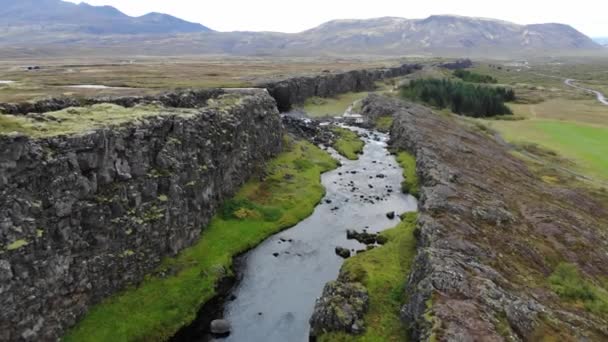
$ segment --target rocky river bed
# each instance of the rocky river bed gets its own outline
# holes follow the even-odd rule
[[[336,246],[348,249],[354,255],[358,251],[365,250],[366,246],[354,240],[347,239],[347,230],[367,231],[373,233],[394,227],[399,220],[388,213],[400,213],[418,210],[415,198],[401,193],[402,170],[387,149],[388,135],[352,128],[363,134],[366,145],[358,161],[349,161],[331,151],[342,163],[341,167],[322,176],[322,182],[328,193],[311,216],[294,227],[270,238],[241,258],[241,278],[232,293],[232,300],[226,304],[224,317],[232,326],[231,335],[222,341],[309,341],[309,320],[312,314],[316,298],[320,297],[325,283],[336,278],[344,259],[336,254]]]

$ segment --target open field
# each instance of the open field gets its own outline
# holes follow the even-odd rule
[[[146,57],[135,57],[131,59],[108,58],[100,59],[26,59],[6,61],[0,61],[0,81],[15,81],[9,84],[0,84],[0,102],[16,102],[51,96],[136,95],[157,93],[163,90],[179,88],[237,87],[248,87],[264,81],[311,74],[318,74],[327,70],[336,72],[363,68],[391,66],[399,62],[395,59],[366,60],[360,59],[265,58],[195,57],[168,57],[164,58]],[[118,87],[118,89],[83,89],[68,87],[72,85],[101,85],[111,87]],[[28,66],[39,66],[40,70],[24,70]]]
[[[509,104],[516,117],[523,119],[514,121],[502,120],[480,120],[484,124],[496,131],[507,141],[518,145],[527,144],[535,144],[542,148],[555,152],[561,159],[560,167],[590,178],[595,185],[604,186],[608,180],[608,107],[599,103],[594,96],[567,86],[562,82],[566,77],[583,81],[579,84],[602,91],[608,90],[608,62],[594,59],[575,59],[540,63],[531,62],[528,67],[521,65],[501,65],[500,68],[491,63],[482,63],[475,67],[476,71],[488,74],[498,79],[499,83],[512,86],[518,96],[518,103]]]

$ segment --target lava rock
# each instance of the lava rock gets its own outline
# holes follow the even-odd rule
[[[351,256],[351,252],[349,249],[341,247],[336,247],[335,249],[335,253],[339,256],[345,259],[349,258]]]
[[[324,333],[337,331],[346,332],[350,334],[362,334],[365,330],[365,323],[363,318],[369,307],[369,296],[366,288],[359,283],[355,283],[338,281],[333,281],[326,284],[322,296],[316,301],[314,311],[310,321],[311,330],[309,336],[316,337]]]
[[[396,218],[396,214],[393,210],[393,212],[390,212],[386,214],[387,218],[391,219],[392,220]]]

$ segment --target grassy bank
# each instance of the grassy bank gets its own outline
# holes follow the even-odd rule
[[[403,174],[404,180],[402,183],[402,189],[404,193],[408,193],[417,198],[419,197],[420,193],[419,184],[419,180],[416,171],[416,161],[414,157],[410,153],[403,151],[399,151],[396,156],[397,161],[403,169]]]
[[[347,260],[341,271],[342,275],[353,281],[362,283],[368,290],[370,298],[370,309],[365,318],[367,328],[365,333],[360,336],[354,336],[343,333],[334,333],[323,335],[319,340],[323,342],[349,342],[353,341],[366,342],[401,341],[407,341],[407,331],[400,320],[399,313],[402,306],[405,302],[405,284],[416,253],[416,244],[414,233],[417,215],[416,213],[409,213],[403,216],[403,221],[396,227],[381,233],[389,241],[383,246],[355,256]]]
[[[286,151],[270,162],[266,171],[267,175],[263,181],[253,180],[245,184],[235,197],[229,201],[203,232],[198,242],[175,257],[164,260],[158,271],[163,271],[174,274],[168,277],[148,276],[139,287],[128,289],[108,299],[91,309],[89,313],[63,340],[68,341],[160,341],[168,339],[181,327],[193,320],[199,307],[215,295],[214,286],[222,276],[229,272],[233,257],[255,246],[272,234],[294,225],[311,214],[324,192],[320,179],[320,173],[337,167],[337,163],[325,152],[308,142],[292,142]]]
[[[355,132],[345,128],[340,127],[336,127],[332,130],[338,137],[332,147],[341,154],[341,155],[350,160],[358,160],[358,155],[362,153],[365,144],[359,137]]]
[[[307,100],[302,109],[311,117],[325,117],[342,116],[351,104],[366,97],[370,93],[366,92],[362,92],[356,93],[353,92],[349,93],[341,94],[333,98],[326,98],[314,97]]]

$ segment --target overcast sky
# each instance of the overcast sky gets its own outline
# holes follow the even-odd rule
[[[298,32],[318,25],[332,19],[368,18],[386,16],[394,16],[410,18],[424,18],[433,14],[453,14],[501,19],[521,24],[556,22],[569,24],[591,37],[608,36],[608,0],[581,0],[573,1],[551,0],[505,0],[501,1],[479,0],[432,0],[428,1],[384,0],[361,1],[357,0],[306,0],[300,1],[278,0],[99,0],[85,0],[91,5],[111,5],[132,16],[139,16],[153,11],[170,14],[189,21],[198,22],[215,30],[224,31],[233,31],[237,30],[260,31]],[[68,0],[77,3],[81,0]]]

